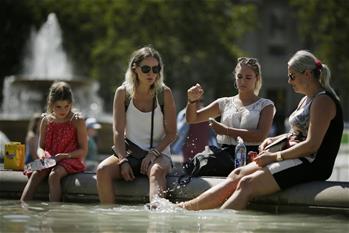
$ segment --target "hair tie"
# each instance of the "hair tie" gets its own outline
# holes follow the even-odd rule
[[[321,71],[321,70],[323,67],[321,61],[317,59],[318,60],[315,60],[316,69],[319,71]]]

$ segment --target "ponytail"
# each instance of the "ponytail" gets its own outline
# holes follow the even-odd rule
[[[304,50],[301,50],[295,53],[289,61],[288,64],[291,67],[296,71],[301,73],[308,69],[313,71],[314,77],[314,78],[318,80],[321,86],[339,100],[338,96],[330,84],[331,72],[329,68],[326,64],[322,64],[321,61],[316,58],[313,54],[308,51]]]

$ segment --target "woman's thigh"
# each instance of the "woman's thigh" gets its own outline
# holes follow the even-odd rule
[[[99,172],[98,171],[103,171],[103,173],[106,173],[110,175],[112,179],[116,178],[120,178],[121,176],[120,170],[120,166],[118,165],[119,159],[113,155],[105,159],[98,165],[97,169],[97,176]]]
[[[250,189],[251,197],[253,197],[271,194],[276,192],[280,190],[280,188],[278,184],[271,173],[268,168],[264,168],[256,171],[251,174],[248,175],[241,181],[242,183],[245,178]]]

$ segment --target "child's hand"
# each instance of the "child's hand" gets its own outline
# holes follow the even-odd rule
[[[63,159],[68,159],[67,155],[63,153],[59,153],[55,155],[54,158],[57,162]]]

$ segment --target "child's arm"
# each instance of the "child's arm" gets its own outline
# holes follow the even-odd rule
[[[45,154],[44,145],[46,133],[47,122],[47,118],[46,117],[42,117],[44,118],[41,120],[40,128],[39,139],[39,144],[37,150],[37,155],[39,159],[43,159],[45,158]]]
[[[64,159],[79,158],[84,159],[87,153],[88,149],[88,137],[87,130],[84,119],[80,116],[78,116],[72,120],[74,126],[76,127],[77,131],[77,138],[79,146],[80,147],[76,150],[68,153],[60,153],[56,155],[55,156],[56,160],[58,161],[62,159]]]

